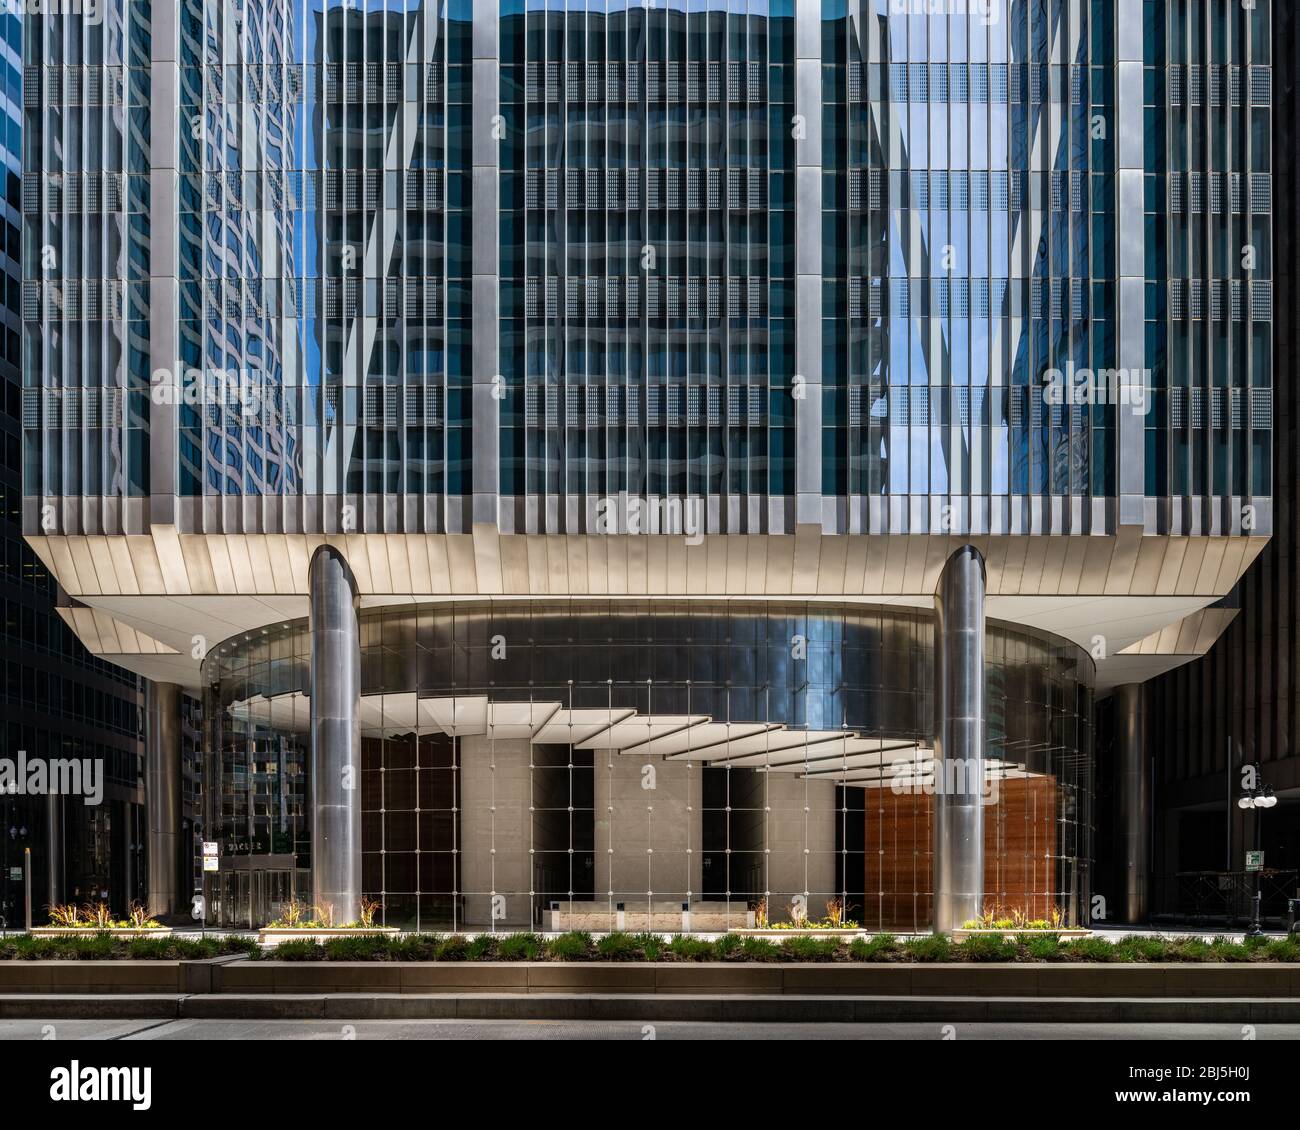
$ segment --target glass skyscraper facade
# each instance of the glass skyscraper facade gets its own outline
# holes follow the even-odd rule
[[[1156,769],[1154,792],[1156,898],[1152,909],[1171,920],[1248,921],[1255,876],[1245,872],[1245,851],[1264,851],[1261,912],[1270,922],[1286,921],[1287,900],[1296,894],[1296,863],[1300,856],[1300,704],[1293,674],[1300,662],[1300,635],[1295,586],[1299,522],[1296,385],[1285,375],[1300,325],[1297,227],[1285,220],[1300,199],[1300,166],[1295,125],[1300,104],[1300,11],[1293,4],[1275,7],[1272,40],[1273,208],[1261,208],[1257,225],[1280,216],[1273,251],[1277,304],[1274,316],[1278,362],[1274,411],[1274,476],[1276,500],[1272,540],[1226,603],[1237,610],[1235,619],[1206,656],[1147,685],[1145,707],[1152,722],[1145,733]],[[1243,784],[1252,773],[1276,793],[1279,805],[1265,812],[1237,807]],[[1269,130],[1267,111],[1255,108],[1252,129]],[[1268,373],[1267,353],[1259,354],[1254,372]],[[1218,461],[1207,466],[1224,465],[1230,449],[1217,445]],[[1225,356],[1239,365],[1239,340]],[[1103,748],[1111,730],[1102,718]],[[1258,349],[1266,348],[1267,337],[1257,332]],[[1265,95],[1261,73],[1256,101]]]
[[[321,781],[374,755],[370,738],[439,735],[437,768],[473,774],[462,740],[557,744],[540,715],[495,723],[497,705],[545,702],[564,712],[618,708],[642,720],[584,734],[597,756],[654,738],[659,710],[603,663],[590,600],[612,625],[670,597],[678,620],[665,636],[689,653],[692,600],[730,641],[754,635],[722,601],[823,602],[811,620],[921,615],[935,642],[902,649],[933,676],[904,715],[855,700],[873,680],[841,665],[813,677],[798,661],[770,675],[789,708],[728,710],[726,723],[843,736],[837,788],[818,802],[843,816],[867,776],[880,788],[899,749],[936,775],[953,755],[1040,781],[1078,834],[1052,833],[1053,878],[1015,880],[1076,917],[1087,917],[1092,725],[1031,727],[1017,749],[960,726],[954,687],[981,699],[980,726],[1011,703],[1034,703],[1052,718],[1090,718],[1092,695],[1139,683],[1205,651],[1229,618],[1219,606],[1271,533],[1271,7],[1188,0],[916,0],[604,3],[267,0],[106,0],[93,11],[28,17],[23,185],[24,531],[74,600],[81,636],[142,674],[204,696],[206,819],[249,823],[224,839],[276,878],[255,889],[221,888],[235,919],[300,882],[352,909],[383,826]],[[456,708],[461,680],[420,665],[496,599],[570,610],[574,690],[545,695],[473,669],[471,722]],[[981,870],[953,844],[984,842],[944,801],[907,813],[933,861],[890,895],[913,924],[949,914],[948,895]],[[1030,631],[1052,666],[1042,694],[1011,685],[974,650],[960,625],[985,621],[990,633]],[[864,846],[857,831],[813,846],[811,824],[778,849],[841,855],[804,893],[848,892],[844,854]],[[452,915],[467,914],[490,876],[440,869]],[[719,692],[702,716],[673,698],[671,731],[722,724]],[[751,685],[732,652],[698,676],[721,687]],[[732,734],[710,731],[709,754],[675,749],[688,763],[729,764]],[[501,646],[534,646],[529,616],[513,615]],[[540,914],[556,889],[535,875],[517,880]],[[749,875],[742,902],[786,894]],[[437,850],[468,851],[468,816]],[[690,879],[659,893],[688,904],[701,887]],[[367,658],[400,633],[382,677]],[[390,716],[378,697],[398,692],[417,703]],[[1035,838],[988,849],[1029,858]],[[467,813],[450,785],[434,807]]]
[[[3,346],[0,350],[0,443],[3,447],[0,470],[0,650],[3,654],[3,682],[0,686],[0,758],[7,766],[83,759],[101,766],[103,791],[98,804],[85,804],[81,795],[33,795],[17,775],[7,774],[0,792],[0,923],[9,929],[21,926],[28,893],[37,913],[50,902],[111,903],[120,913],[131,900],[143,896],[143,793],[141,685],[139,677],[89,652],[65,618],[68,612],[53,573],[22,538],[24,405],[22,354],[23,109],[25,98],[22,18],[9,9],[0,12],[0,173],[3,177],[0,271],[4,287]],[[24,849],[31,849],[31,890],[24,869]]]
[[[136,499],[167,489],[196,528],[307,529],[351,524],[345,496],[357,498],[354,530],[468,531],[474,495],[506,532],[587,533],[597,528],[588,499],[622,495],[707,499],[708,532],[789,532],[804,521],[841,533],[1011,532],[1018,501],[1056,499],[1066,519],[1031,518],[1035,533],[1113,525],[1101,502],[1124,498],[1147,530],[1241,532],[1239,512],[1208,518],[1214,498],[1270,498],[1271,301],[1269,5],[1225,9],[1191,3],[1015,2],[975,7],[987,16],[924,15],[927,4],[744,5],[461,5],[179,4],[163,89],[150,4],[105,4],[99,24],[36,20],[28,67],[41,95],[28,101],[25,277],[27,480],[32,497],[92,499],[90,529],[131,530]],[[152,118],[164,93],[179,111],[161,137]],[[227,498],[289,500],[232,514]]]

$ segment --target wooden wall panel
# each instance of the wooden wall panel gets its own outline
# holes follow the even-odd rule
[[[927,930],[931,927],[932,835],[933,798],[925,794],[897,794],[888,788],[868,790],[866,805],[865,882],[866,889],[863,925],[869,929],[902,931]],[[1056,784],[1053,776],[1000,781],[998,802],[985,810],[985,909],[1020,910],[1035,918],[1048,917],[1055,883],[1056,825]]]

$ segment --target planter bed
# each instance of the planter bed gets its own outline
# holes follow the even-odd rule
[[[351,933],[326,939],[298,938],[259,951],[252,956],[263,961],[323,964],[344,962],[465,964],[526,962],[544,965],[631,963],[658,965],[769,963],[926,966],[1006,964],[1033,968],[1110,965],[1165,965],[1183,968],[1213,963],[1253,967],[1300,962],[1300,939],[1264,939],[1243,943],[1188,938],[1175,940],[1130,935],[1114,941],[1095,936],[1062,939],[1054,933],[1004,938],[1000,932],[973,935],[958,943],[944,936],[919,936],[902,939],[889,935],[826,936],[830,930],[774,931],[775,937],[732,932],[709,939],[696,936],[616,933],[596,937],[582,932],[547,936],[529,933],[462,935],[404,934],[398,936]]]
[[[114,937],[106,932],[55,937],[19,935],[0,940],[0,965],[46,960],[126,962],[247,956],[267,964],[328,966],[340,964],[470,966],[607,967],[615,964],[680,968],[687,966],[896,967],[914,968],[1000,966],[1047,973],[1097,967],[1164,968],[1199,976],[1199,969],[1211,966],[1234,970],[1232,977],[1300,966],[1300,938],[1260,938],[1242,942],[1128,935],[1113,941],[1097,936],[1062,939],[1055,933],[1003,937],[1002,932],[975,932],[958,943],[942,936],[897,937],[890,935],[827,936],[831,930],[773,931],[774,937],[732,932],[709,939],[690,935],[612,934],[596,937],[580,932],[547,937],[531,933],[463,935],[403,934],[393,927],[274,930],[275,943],[264,947],[247,937],[193,939],[170,936]]]
[[[1013,929],[971,929],[959,928],[952,931],[953,943],[959,943],[970,937],[992,937],[1014,942],[1022,936],[1028,938],[1054,936],[1061,940],[1091,937],[1092,931],[1081,928],[1074,928],[1019,930]]]
[[[744,937],[758,937],[776,940],[795,937],[849,939],[869,936],[868,932],[859,928],[786,928],[732,927],[726,932]]]
[[[341,938],[376,937],[397,937],[402,933],[398,927],[374,926],[376,927],[264,927],[259,930],[258,942],[263,945],[294,941],[325,941]]]
[[[58,936],[12,935],[0,938],[0,985],[9,984],[9,979],[23,975],[10,972],[14,967],[58,964],[73,969],[84,966],[114,964],[144,967],[173,962],[199,962],[247,955],[257,948],[252,939],[232,938],[181,938],[169,932],[149,931],[148,934],[165,933],[162,937],[119,937],[103,932],[82,937],[72,932]]]
[[[128,940],[143,938],[168,938],[173,932],[172,928],[166,926],[141,928],[129,927],[117,927],[101,928],[90,926],[64,927],[45,926],[32,928],[30,935],[35,938],[88,938],[102,935]]]
[[[213,994],[249,995],[312,994],[395,994],[612,995],[785,996],[1088,998],[1235,998],[1300,999],[1300,963],[1209,963],[1197,965],[973,964],[907,964],[760,962],[281,962],[273,960],[234,960],[213,968]]]

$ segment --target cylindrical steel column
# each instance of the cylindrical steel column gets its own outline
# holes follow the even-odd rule
[[[1117,821],[1119,856],[1123,866],[1123,887],[1121,904],[1115,916],[1118,922],[1133,924],[1144,922],[1148,912],[1150,853],[1151,774],[1147,750],[1143,704],[1143,687],[1139,684],[1127,684],[1115,688],[1114,695]]]
[[[310,599],[311,665],[310,710],[312,742],[311,763],[312,833],[311,845],[313,900],[319,914],[332,917],[339,924],[359,918],[361,887],[360,785],[360,733],[359,724],[360,668],[358,601],[355,579],[341,552],[333,546],[321,546],[313,556],[309,570]]]
[[[47,905],[52,907],[63,902],[63,831],[62,825],[63,795],[52,788],[47,792],[46,835],[47,888]]]
[[[984,842],[983,833],[985,717],[985,601],[986,579],[984,559],[976,548],[967,544],[953,554],[943,569],[936,594],[934,698],[935,714],[935,766],[933,844],[934,932],[947,933],[981,914],[984,888]]]
[[[181,873],[180,865],[183,809],[182,778],[181,687],[175,684],[148,681],[145,694],[146,792],[148,828],[148,911],[152,916],[176,914],[182,906]]]

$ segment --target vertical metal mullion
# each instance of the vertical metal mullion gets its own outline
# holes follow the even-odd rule
[[[88,430],[84,425],[85,388],[92,375],[89,368],[88,349],[91,322],[86,303],[88,272],[87,257],[83,251],[78,279],[75,284],[78,292],[78,316],[76,320],[79,342],[80,362],[77,386],[72,395],[77,404],[78,424],[73,427],[81,454],[81,495],[90,496],[90,463],[92,447]],[[83,123],[83,150],[88,156],[91,121],[99,109],[90,104],[87,74],[98,64],[84,63],[80,68],[82,75],[81,87],[82,107],[80,111]],[[87,161],[83,160],[82,186],[82,199],[78,225],[81,239],[86,242],[90,234],[93,214],[88,207],[88,186],[92,177],[98,175],[98,171],[89,168]],[[101,502],[97,520],[102,530],[103,510]],[[103,497],[102,482],[94,494]],[[87,509],[83,503],[83,516]]]
[[[69,380],[66,327],[63,323],[66,306],[66,265],[68,261],[69,234],[68,229],[68,176],[66,160],[59,160],[56,165],[62,187],[59,210],[59,268],[55,279],[64,297],[64,305],[53,320],[62,342],[58,359],[57,381],[48,388],[56,389],[66,388]],[[60,404],[59,425],[57,429],[57,461],[47,455],[47,476],[56,484],[57,496],[66,496],[77,493],[74,485],[67,481],[67,467],[65,417]],[[67,153],[69,118],[68,95],[66,77],[66,40],[60,43],[60,50],[55,66],[60,77],[60,92],[59,111],[60,127],[59,154]],[[58,506],[57,520],[60,530],[66,529],[67,503]],[[52,341],[56,334],[46,332],[47,341]],[[48,401],[60,402],[53,396],[42,396]],[[50,321],[49,312],[45,310],[47,329]]]
[[[442,455],[438,462],[442,468],[441,499],[443,529],[451,483],[446,473],[446,456],[451,433],[449,352],[447,348],[450,281],[448,256],[443,254],[438,281],[441,285],[441,301],[432,315],[425,306],[422,318],[422,329],[426,341],[430,331],[437,331],[442,343],[442,367],[434,377],[441,395],[436,424],[430,424],[427,398],[425,411],[426,461],[429,455],[428,438],[436,426]],[[423,26],[422,33],[433,26],[435,41],[432,45],[426,44],[423,56],[430,62],[421,64],[427,82],[430,69],[435,80],[441,82],[441,100],[444,107],[448,104],[449,82],[448,70],[450,18],[445,10]],[[451,171],[446,148],[447,116],[444,109],[442,139],[436,138],[433,129],[424,127],[425,110],[419,116],[426,151],[425,176],[433,164],[440,163],[442,178],[442,200],[444,216],[449,200]],[[423,194],[420,203],[424,230],[427,234],[431,210]],[[459,790],[459,748],[454,746],[457,770],[454,780]],[[436,160],[438,139],[442,142],[440,161]],[[438,46],[442,45],[442,65],[438,63]],[[472,167],[467,179],[472,184]],[[458,876],[452,885],[459,885]],[[459,804],[453,799],[453,808]],[[458,856],[455,865],[459,867]]]
[[[860,401],[867,399],[863,383],[868,379],[870,351],[869,310],[869,290],[859,282],[860,304],[856,324],[851,313],[847,320],[850,351],[845,387],[845,425],[847,458],[845,491],[850,524],[857,508],[856,501],[864,495],[863,484],[867,476],[868,429],[860,409],[856,429],[852,422],[852,402],[856,394]],[[860,123],[869,139],[868,114],[864,109],[869,91],[870,68],[858,38],[856,50],[859,71],[858,106],[854,104],[850,87],[855,45],[851,22],[845,21],[845,53],[846,63],[845,90],[847,133],[851,137],[855,125]],[[861,244],[855,254],[851,242],[845,286],[851,288],[853,279],[870,278],[867,255]],[[858,217],[853,215],[851,204],[851,184],[855,174],[853,149],[850,144],[845,150],[844,171],[846,179],[846,211],[851,227],[860,228]],[[862,192],[869,192],[870,145],[867,141],[865,161],[856,171]],[[855,329],[866,355],[866,365],[859,360],[855,373],[853,344]],[[769,102],[770,96],[771,53],[769,45]],[[859,195],[859,216],[866,211]],[[769,263],[771,256],[771,241],[769,228]]]
[[[743,48],[740,63],[740,88],[743,92],[744,119],[743,132],[744,164],[740,167],[744,170],[744,195],[742,199],[742,210],[745,216],[744,233],[744,258],[746,273],[744,292],[741,297],[740,308],[743,312],[740,329],[744,349],[746,373],[750,374],[753,351],[753,338],[752,321],[748,307],[748,280],[753,270],[753,255],[751,221],[748,205],[748,180],[751,168],[753,140],[750,117],[752,103],[748,88],[749,63],[753,48],[747,13],[738,13],[736,18],[742,22],[743,32]],[[769,351],[766,374],[769,384],[772,376],[772,363]]]
[[[731,371],[731,320],[729,315],[731,283],[730,268],[730,229],[729,186],[731,171],[731,159],[728,70],[731,12],[725,8],[717,13],[720,24],[720,46],[718,98],[720,144],[718,175],[719,189],[719,210],[722,225],[720,254],[719,319],[721,346],[721,368],[724,383],[730,388],[739,375]],[[746,373],[745,390],[746,410],[744,423],[747,454],[741,484],[749,488],[753,449],[749,433],[749,399],[752,393]],[[704,77],[706,101],[708,93],[707,64]],[[746,527],[748,533],[757,532]],[[707,204],[707,178],[705,188]],[[706,45],[706,55],[710,54]]]
[[[540,394],[544,439],[544,458],[542,472],[542,497],[539,508],[539,520],[545,533],[555,533],[547,528],[552,494],[552,468],[558,468],[561,448],[546,417],[553,373],[548,362],[544,367],[542,388]],[[545,218],[541,235],[542,278],[543,296],[541,304],[543,325],[543,359],[549,361],[548,354],[553,352],[558,310],[549,309],[549,282],[552,277],[552,227],[559,220],[547,201],[543,207]],[[551,174],[552,147],[548,72],[550,61],[550,7],[541,12],[542,34],[542,57],[539,63],[539,90],[542,113],[541,127],[544,161],[548,182]],[[563,165],[557,161],[554,171],[557,207],[561,202]],[[556,273],[556,299],[559,306],[560,277]]]
[[[604,426],[606,441],[606,454],[603,480],[607,496],[616,496],[625,477],[620,471],[619,463],[624,459],[628,445],[626,441],[626,391],[618,398],[623,418],[609,412],[613,387],[626,388],[626,374],[610,371],[611,341],[616,331],[608,300],[611,281],[614,277],[614,250],[610,236],[611,213],[609,187],[611,181],[613,133],[612,101],[609,97],[611,58],[611,20],[607,10],[599,19],[603,71],[598,71],[596,106],[603,119],[603,134],[605,141],[597,199],[603,218],[602,248],[604,268],[598,284],[602,290],[599,300],[603,315],[601,331],[605,349],[604,381],[606,402]],[[624,438],[622,444],[617,441],[621,432]]]
[[[1201,329],[1206,365],[1198,375],[1198,384],[1202,402],[1201,448],[1205,475],[1204,490],[1200,497],[1200,509],[1202,521],[1214,489],[1214,435],[1210,397],[1213,389],[1214,371],[1212,322],[1210,307],[1213,277],[1213,219],[1210,199],[1211,187],[1213,139],[1213,116],[1210,112],[1209,73],[1212,38],[1211,23],[1213,16],[1206,6],[1202,6],[1203,34],[1198,44],[1197,65],[1201,72],[1201,104],[1199,108],[1205,139],[1204,157],[1199,171],[1202,181],[1202,213],[1199,217],[1200,236],[1204,250],[1202,278],[1203,296]]]
[[[529,315],[525,298],[524,319],[524,362],[523,387],[525,419],[523,495],[526,520],[529,497],[535,497],[540,493],[537,489],[537,471],[530,453],[530,438],[527,417],[527,399],[532,380],[527,364],[529,335],[535,326],[535,318]],[[530,120],[536,110],[534,99],[530,98],[528,75],[532,63],[530,54],[529,15],[526,9],[520,16],[523,26],[523,54],[520,62],[523,78],[523,100],[524,162],[525,178],[529,176],[531,159]],[[526,185],[525,192],[523,235],[523,257],[525,297],[532,269],[531,261],[532,249],[530,231],[533,209],[529,209]],[[537,212],[544,212],[546,189],[546,170],[544,163],[537,171],[539,186]],[[536,279],[540,292],[539,299],[544,302],[545,290],[545,277]],[[539,430],[543,441],[543,468],[545,443],[544,407],[542,402],[543,416]],[[544,504],[541,509],[538,533],[544,529]]]
[[[398,356],[392,371],[384,375],[395,391],[396,404],[394,418],[399,463],[396,479],[396,529],[406,532],[406,498],[408,494],[409,461],[406,358],[409,326],[406,316],[407,241],[406,237],[405,186],[411,165],[400,156],[406,152],[406,123],[404,108],[407,100],[406,49],[410,37],[418,36],[413,13],[409,18],[400,10],[392,13],[401,30],[394,58],[388,56],[386,35],[384,57],[379,77],[386,117],[388,112],[390,85],[388,81],[389,67],[396,67],[398,76],[392,108],[394,135],[399,156],[392,170],[385,168],[380,175],[378,189],[379,205],[386,215],[390,211],[395,234],[394,251],[401,247],[401,254],[395,266],[394,303],[391,309],[384,298],[385,334],[391,334],[398,339]],[[386,260],[378,266],[384,287],[393,264]],[[387,187],[391,181],[394,187],[393,207],[389,210]],[[416,155],[412,149],[412,163]]]
[[[568,393],[567,316],[568,266],[568,211],[571,203],[568,198],[567,71],[567,21],[565,8],[558,6],[550,12],[559,26],[556,66],[557,123],[555,141],[557,160],[557,190],[556,230],[553,253],[557,280],[556,308],[551,325],[554,331],[557,421],[556,430],[555,498],[557,517],[557,532],[567,529],[567,499],[569,476]]]
[[[579,247],[581,269],[574,283],[583,358],[578,384],[574,390],[578,419],[577,429],[583,438],[584,453],[578,473],[576,529],[586,529],[585,499],[605,494],[600,474],[599,444],[600,422],[588,425],[587,399],[596,396],[590,345],[598,325],[599,315],[589,316],[587,304],[587,280],[591,275],[593,259],[592,221],[593,209],[588,207],[588,180],[593,169],[593,140],[597,135],[593,127],[588,93],[587,64],[590,53],[588,38],[593,15],[584,9],[573,13],[571,18],[578,30],[577,45],[567,56],[569,69],[576,70],[575,95],[572,101],[576,108],[575,134],[581,138],[582,158],[576,165],[578,172],[578,203],[582,216],[582,237]]]
[[[1259,374],[1255,372],[1253,343],[1254,333],[1253,297],[1256,283],[1253,276],[1242,279],[1242,311],[1245,327],[1246,355],[1242,369],[1241,389],[1245,482],[1227,493],[1231,497],[1254,498],[1254,431],[1252,407],[1252,392]],[[1251,86],[1254,58],[1249,11],[1244,10],[1236,14],[1243,20],[1243,57],[1240,61],[1241,126],[1243,135],[1244,167],[1240,174],[1243,223],[1247,244],[1254,245],[1254,216],[1252,190],[1254,161],[1253,142],[1250,120],[1254,110]],[[1241,518],[1241,508],[1227,523],[1227,532],[1237,532]],[[1271,42],[1272,13],[1268,9],[1263,17],[1269,21]],[[1273,274],[1271,252],[1268,258],[1270,281]],[[1271,176],[1272,164],[1271,153],[1266,165]],[[1229,403],[1229,434],[1231,438],[1231,407]],[[1273,112],[1270,108],[1270,134]]]
[[[1195,277],[1191,246],[1194,235],[1195,220],[1190,205],[1190,189],[1191,163],[1189,159],[1180,173],[1184,182],[1184,199],[1185,233],[1179,233],[1185,260],[1185,300],[1182,331],[1186,338],[1190,353],[1195,328],[1190,309],[1190,290]],[[1190,378],[1184,386],[1185,401],[1183,421],[1178,431],[1184,442],[1183,461],[1182,519],[1184,523],[1194,486],[1195,445],[1191,424],[1191,405],[1190,398],[1192,382]],[[1192,20],[1188,12],[1181,25],[1182,42],[1181,47],[1183,86],[1182,110],[1178,124],[1178,130],[1186,136],[1190,133],[1192,114],[1190,99],[1189,66],[1187,61],[1191,58],[1189,43]],[[1172,121],[1167,145],[1172,138]],[[1184,150],[1190,156],[1190,143]]]
[[[687,362],[687,390],[686,497],[691,495],[691,452],[690,387],[693,379],[701,390],[701,420],[696,426],[704,432],[700,475],[703,481],[702,495],[704,499],[706,529],[710,460],[708,438],[708,388],[707,359],[704,373],[691,373],[692,322],[690,300],[692,230],[689,203],[689,176],[691,149],[689,82],[690,78],[690,42],[691,28],[689,11],[682,10],[683,48],[680,60],[669,59],[669,65],[675,67],[677,60],[682,63],[682,75],[677,88],[683,110],[683,135],[684,157],[678,203],[684,219],[683,257],[684,269],[681,280],[685,287],[682,296],[685,329],[683,333]],[[676,103],[670,99],[670,118]],[[668,83],[669,94],[673,86]]]
[[[638,170],[641,181],[638,203],[643,247],[650,243],[649,180],[650,171],[648,78],[650,54],[650,7],[644,7],[640,23],[641,29],[638,51],[639,73],[636,93],[638,128]],[[643,365],[643,384],[646,398],[645,427],[646,433],[645,466],[646,496],[652,495],[653,457],[650,439],[649,407],[651,387],[650,371],[653,342],[649,320],[649,280],[642,271],[638,317],[640,339],[644,350]]]

